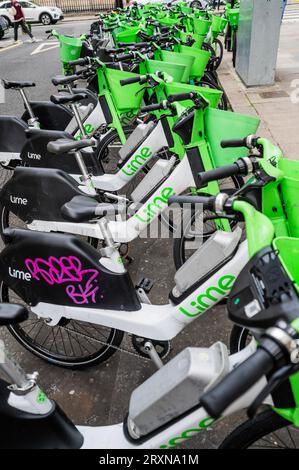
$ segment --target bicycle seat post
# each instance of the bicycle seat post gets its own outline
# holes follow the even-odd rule
[[[74,103],[70,105],[73,112],[77,123],[82,137],[80,138],[85,139],[87,138],[87,135],[85,131],[84,125],[82,120],[76,103]]]
[[[39,128],[40,127],[39,122],[39,120],[35,115],[32,108],[30,103],[27,97],[26,93],[23,88],[19,88],[19,91],[24,103],[25,107],[29,114],[30,118],[28,122],[28,125],[31,127]]]
[[[82,175],[80,179],[84,184],[91,192],[91,194],[96,195],[96,193],[92,179],[91,175],[89,173],[84,160],[80,151],[75,151],[77,152],[74,152],[75,157],[81,173]]]

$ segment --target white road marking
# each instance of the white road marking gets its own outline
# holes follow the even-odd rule
[[[299,21],[299,5],[297,5],[293,4],[295,5],[290,5],[286,8],[283,20],[284,23],[288,23],[295,22]]]
[[[31,54],[31,55],[35,55],[41,53],[46,52],[53,49],[59,48],[59,43],[57,42],[53,42],[49,43],[44,43],[39,45]]]

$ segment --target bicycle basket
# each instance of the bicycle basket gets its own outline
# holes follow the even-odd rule
[[[284,178],[280,184],[281,194],[284,206],[284,210],[286,214],[287,218],[288,232],[291,237],[299,237],[299,204],[298,200],[299,188],[299,162],[294,160],[280,159],[278,166],[284,173]]]
[[[182,65],[185,67],[184,73],[181,79],[181,81],[186,83],[189,82],[190,78],[190,74],[193,66],[194,60],[194,55],[190,54],[189,55],[183,54],[179,52],[174,52],[165,50],[161,50],[160,54],[161,54],[162,61],[177,66],[177,64]]]
[[[275,249],[278,250],[279,258],[287,273],[290,278],[295,284],[296,289],[299,291],[299,238],[280,237],[275,239],[273,244]]]
[[[212,158],[215,167],[218,167],[231,164],[241,157],[247,156],[249,152],[247,148],[235,148],[222,149],[220,144],[222,140],[236,139],[240,139],[256,133],[260,123],[260,119],[256,117],[215,109],[207,108],[205,112],[205,121],[206,135],[211,151]]]
[[[140,108],[143,98],[145,90],[144,85],[141,85],[138,83],[127,85],[125,87],[120,85],[120,80],[125,79],[132,77],[137,77],[138,75],[133,73],[119,70],[111,69],[107,68],[105,74],[106,72],[106,77],[109,87],[111,93],[115,104],[117,108],[121,111],[125,110],[138,109]]]
[[[181,82],[185,72],[186,66],[182,64],[176,64],[168,63],[163,61],[155,60],[146,60],[145,62],[147,73],[165,72],[166,73],[172,77],[174,81],[179,82]]]
[[[83,40],[82,38],[76,38],[59,35],[60,49],[60,56],[61,60],[63,63],[67,63],[71,61],[79,59],[81,55]]]
[[[221,16],[212,15],[211,17],[212,21],[212,26],[211,26],[213,34],[214,33],[222,33],[224,30],[228,22],[229,21],[225,18]]]
[[[211,25],[211,21],[200,18],[193,18],[193,24],[194,32],[197,34],[201,35],[205,35],[207,34],[209,30]]]
[[[164,88],[167,96],[174,94],[189,92],[196,92],[201,94],[204,98],[208,100],[211,108],[217,108],[217,107],[223,93],[219,90],[199,86],[180,83],[173,82],[171,83],[167,83]],[[181,104],[186,107],[191,106],[192,103],[190,101],[186,101]]]
[[[211,53],[207,51],[195,49],[187,46],[180,45],[178,50],[182,53],[193,57],[194,59],[190,72],[190,79],[195,78],[199,79],[203,76],[211,56]]]

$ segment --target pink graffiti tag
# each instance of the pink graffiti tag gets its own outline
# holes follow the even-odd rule
[[[69,284],[66,288],[66,293],[72,300],[76,304],[80,305],[92,303],[96,303],[96,294],[100,288],[96,284],[99,273],[97,270],[92,269],[82,270],[82,264],[78,258],[73,256],[57,258],[52,256],[47,260],[36,258],[35,260],[27,259],[25,262],[27,268],[32,276],[32,278],[38,281],[44,280],[48,285],[56,285]]]

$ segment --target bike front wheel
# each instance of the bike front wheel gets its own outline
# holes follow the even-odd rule
[[[224,440],[220,446],[220,449],[299,449],[299,429],[294,427],[293,424],[282,417],[269,408],[270,409],[265,410],[252,419],[247,421],[238,427]]]

